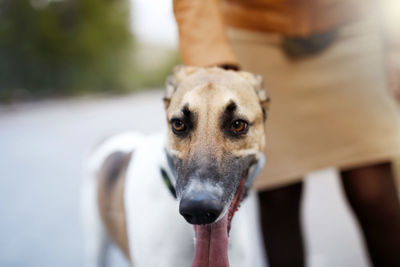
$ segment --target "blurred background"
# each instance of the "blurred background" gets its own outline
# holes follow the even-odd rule
[[[0,101],[7,101],[76,95],[105,92],[110,93],[119,93],[154,87],[160,87],[171,68],[178,60],[175,44],[174,28],[171,18],[171,7],[169,1],[152,1],[147,6],[146,1],[110,0],[0,0]]]
[[[132,129],[146,133],[162,130],[164,122],[162,102],[162,88],[166,77],[179,61],[177,50],[176,29],[172,13],[172,1],[148,0],[0,0],[0,230],[0,266],[30,266],[35,267],[60,266],[84,266],[83,236],[80,224],[80,188],[84,158],[92,146],[105,136]],[[310,174],[307,180],[303,206],[303,218],[309,259],[308,266],[317,267],[331,266],[352,267],[369,266],[356,224],[344,201],[335,168]],[[113,266],[126,266],[126,262],[116,249],[112,258]]]

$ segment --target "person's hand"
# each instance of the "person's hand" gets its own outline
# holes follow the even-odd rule
[[[400,51],[396,52],[398,53],[393,52],[389,52],[386,56],[386,60],[388,77],[388,82],[389,90],[391,93],[395,98],[400,105]]]

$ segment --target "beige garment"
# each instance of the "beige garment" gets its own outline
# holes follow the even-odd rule
[[[230,41],[243,69],[263,75],[267,89],[272,100],[269,116],[267,122],[266,167],[256,181],[256,188],[263,189],[298,181],[306,174],[312,171],[333,166],[345,169],[388,160],[400,153],[400,134],[396,108],[393,100],[389,95],[386,88],[381,45],[377,27],[373,21],[363,20],[342,27],[335,42],[320,54],[300,61],[292,61],[286,58],[279,45],[281,36],[270,33],[230,29],[229,33]]]
[[[364,0],[219,0],[224,20],[227,25],[234,27],[245,29],[273,32],[278,32],[286,35],[295,36],[308,36],[312,34],[320,33],[345,23],[356,18],[369,3]]]
[[[210,66],[228,64],[234,65],[238,63],[236,57],[231,48],[225,32],[227,26],[261,31],[276,32],[293,36],[308,36],[316,33],[320,33],[357,18],[370,3],[362,0],[173,0],[173,8],[179,32],[179,48],[182,61],[185,65],[204,66]]]

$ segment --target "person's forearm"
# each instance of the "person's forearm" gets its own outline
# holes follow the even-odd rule
[[[178,25],[179,37],[179,49],[183,63],[187,65],[202,66],[238,66],[238,62],[233,52],[226,35],[224,23],[219,8],[218,0],[174,0],[174,14]]]

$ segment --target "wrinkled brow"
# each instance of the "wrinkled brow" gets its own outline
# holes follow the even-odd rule
[[[195,117],[196,119],[196,113],[190,110],[189,106],[187,103],[179,110],[181,111],[176,114],[172,115],[171,120],[178,119],[182,120],[187,126],[190,130],[191,129],[194,127]]]
[[[224,130],[228,128],[232,121],[235,116],[235,113],[237,109],[237,104],[232,100],[230,100],[226,106],[220,118],[220,124],[222,129]]]

